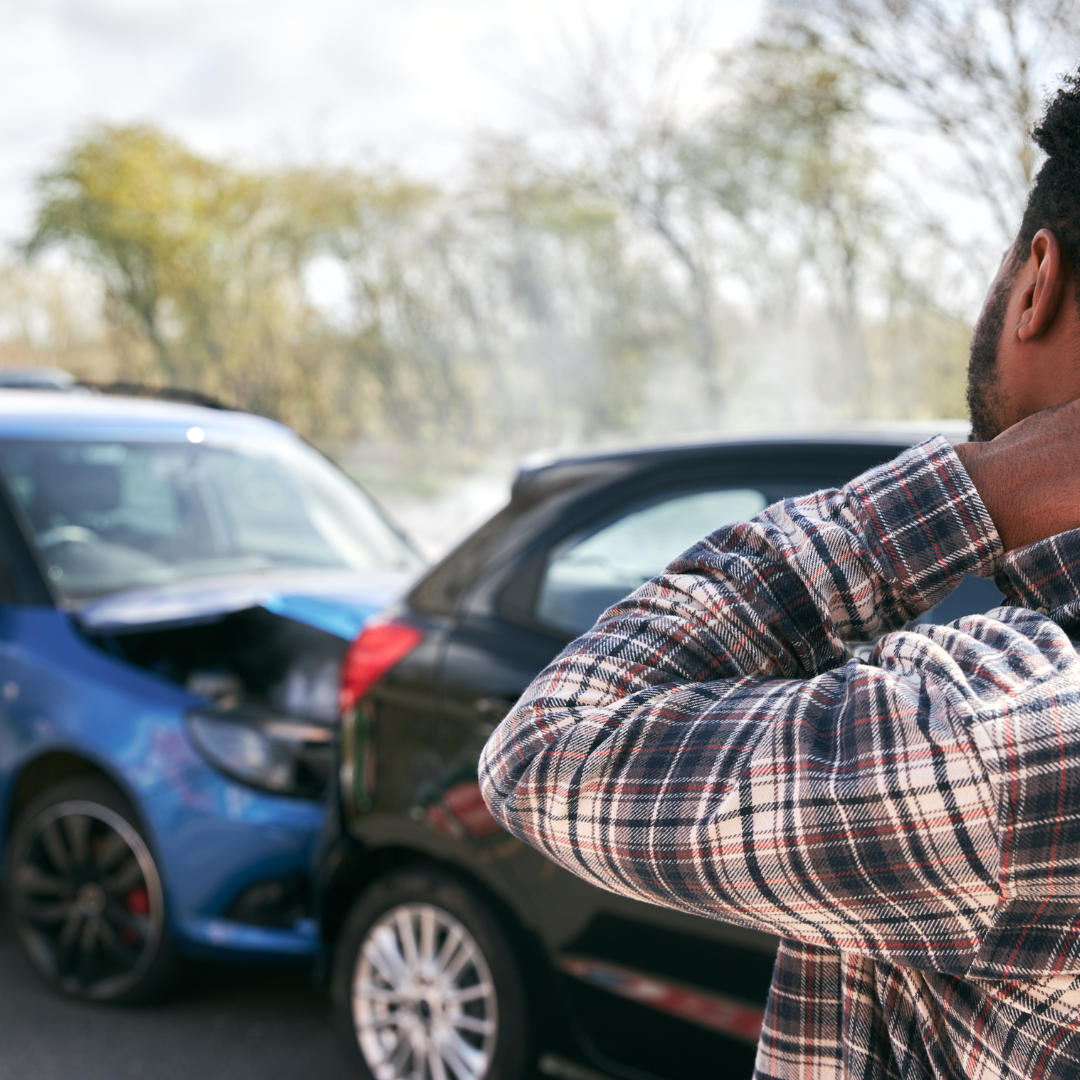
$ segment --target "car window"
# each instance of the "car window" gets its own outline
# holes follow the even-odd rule
[[[420,562],[359,488],[304,443],[282,440],[251,444],[135,443],[108,441],[21,440],[0,443],[0,469],[33,532],[34,541],[55,587],[68,599],[98,596],[129,587],[162,584],[188,579],[283,570],[320,569],[366,571],[414,569]]]
[[[979,578],[968,575],[962,578],[957,587],[936,605],[913,620],[912,625],[926,624],[937,625],[948,623],[967,615],[983,614],[993,608],[1003,605],[1007,602],[992,578]]]
[[[680,554],[723,525],[752,518],[766,507],[767,499],[758,489],[738,488],[685,494],[636,508],[588,535],[577,534],[556,546],[550,554],[537,594],[536,617],[540,622],[561,630],[580,634],[591,627],[602,612],[659,573]]]

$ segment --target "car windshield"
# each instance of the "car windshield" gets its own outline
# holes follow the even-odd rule
[[[357,571],[411,570],[419,567],[418,557],[389,525],[362,491],[315,451],[300,442],[285,439],[238,444],[96,441],[0,441],[0,470],[30,525],[50,579],[65,598],[74,600],[104,595],[129,587],[157,585],[204,577],[309,569]]]

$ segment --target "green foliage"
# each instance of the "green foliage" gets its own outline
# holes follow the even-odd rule
[[[338,439],[372,435],[413,442],[429,453],[480,454],[501,443],[527,445],[560,439],[568,428],[615,430],[633,420],[640,395],[640,368],[649,350],[657,289],[643,287],[643,274],[627,252],[614,208],[577,190],[567,179],[539,171],[522,148],[493,144],[480,154],[465,192],[454,194],[393,176],[311,168],[246,172],[200,157],[153,128],[101,126],[71,147],[58,168],[41,178],[35,232],[25,247],[29,256],[59,244],[92,267],[104,285],[107,317],[130,362],[121,374],[196,389],[286,420],[314,437]],[[345,280],[345,294],[330,312],[313,301],[308,274],[321,265]],[[627,319],[628,306],[640,298],[643,315]]]
[[[39,180],[40,199],[35,232],[26,248],[32,255],[50,243],[66,242],[102,271],[117,316],[131,321],[155,343],[167,376],[184,378],[183,359],[175,358],[169,342],[180,334],[169,326],[162,302],[169,302],[195,322],[206,321],[212,293],[223,285],[222,225],[239,231],[250,217],[258,197],[257,186],[191,154],[149,127],[102,128],[72,149],[60,168]]]

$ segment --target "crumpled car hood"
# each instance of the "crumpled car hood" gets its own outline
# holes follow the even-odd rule
[[[413,579],[412,574],[387,572],[366,574],[336,571],[300,571],[237,577],[205,579],[127,590],[75,604],[74,613],[79,623],[88,630],[100,633],[121,633],[128,630],[159,628],[197,623],[235,612],[257,607],[351,641],[370,618],[402,595]]]

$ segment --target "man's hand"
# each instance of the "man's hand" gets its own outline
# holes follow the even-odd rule
[[[1015,424],[990,441],[960,444],[956,450],[996,527],[1006,552],[1080,526],[1080,399],[1033,414]]]

